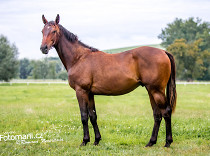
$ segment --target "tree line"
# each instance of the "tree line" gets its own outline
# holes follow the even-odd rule
[[[185,80],[189,81],[196,80],[210,80],[210,22],[202,22],[202,20],[198,18],[192,18],[192,17],[186,20],[177,18],[171,23],[167,24],[165,28],[161,30],[161,34],[157,37],[162,40],[161,44],[168,52],[172,53],[175,58],[176,66],[176,74],[178,80]],[[67,80],[67,73],[62,64],[59,58],[50,57],[39,60],[30,60],[26,58],[18,60],[18,49],[14,44],[10,44],[9,40],[5,36],[1,35],[0,38],[0,80],[8,81],[13,78],[30,79],[60,79]]]
[[[22,59],[19,60],[19,70],[18,77],[22,79],[59,79],[66,80],[67,78],[67,73],[59,58],[55,57],[48,57],[50,58],[46,58],[39,60],[30,60],[26,58]]]
[[[51,57],[38,60],[30,60],[26,58],[20,59],[18,59],[18,51],[17,47],[13,44],[10,44],[9,40],[4,36],[2,34],[0,37],[0,80],[7,81],[11,80],[12,78],[21,79],[59,79],[66,80],[67,78],[67,73],[62,64],[59,58],[57,58]]]
[[[177,73],[176,71],[177,79],[182,80],[186,80],[190,81],[195,80],[210,80],[210,26],[210,22],[202,22],[202,20],[198,18],[194,19],[192,17],[186,20],[176,18],[173,22],[168,24],[166,28],[162,29],[161,35],[157,36],[162,40],[162,46],[164,46],[168,52],[172,53],[175,58]]]

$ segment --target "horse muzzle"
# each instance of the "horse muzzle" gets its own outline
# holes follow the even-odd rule
[[[49,50],[47,45],[44,45],[40,47],[40,51],[41,50],[43,54],[48,54],[48,52]]]

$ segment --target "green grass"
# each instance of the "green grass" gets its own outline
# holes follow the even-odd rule
[[[91,123],[90,128],[91,143],[84,147],[79,147],[83,135],[80,117],[79,107],[75,96],[75,92],[67,85],[63,84],[31,84],[27,86],[26,84],[14,84],[11,86],[8,84],[0,84],[0,135],[7,136],[9,132],[12,135],[26,135],[32,133],[34,137],[37,134],[50,142],[42,142],[41,138],[29,139],[25,141],[36,141],[33,143],[18,144],[15,140],[0,141],[0,155],[208,155],[210,150],[210,115],[210,98],[209,85],[177,85],[178,99],[176,111],[172,118],[172,126],[174,143],[172,143],[171,148],[164,148],[165,140],[165,131],[164,120],[162,121],[159,133],[157,144],[150,148],[144,148],[150,138],[153,126],[153,120],[152,111],[147,93],[145,88],[139,87],[134,91],[126,95],[113,97],[100,96],[96,96],[96,106],[98,117],[98,123],[102,136],[102,140],[99,146],[93,146],[94,138],[94,134]]]
[[[159,44],[154,44],[150,45],[142,45],[127,47],[113,49],[103,50],[105,52],[113,54],[113,53],[117,53],[122,52],[133,49],[143,46],[148,46],[157,48],[161,49],[165,49]]]

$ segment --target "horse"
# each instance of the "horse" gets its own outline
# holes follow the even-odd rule
[[[81,116],[81,120],[83,127],[83,140],[80,146],[85,146],[90,140],[88,124],[89,117],[95,133],[95,140],[94,145],[98,145],[101,138],[101,136],[97,122],[97,117],[94,98],[94,95],[109,95],[113,96],[122,95],[131,92],[139,86],[145,87],[148,93],[154,117],[154,125],[151,137],[146,147],[152,146],[156,143],[159,129],[162,118],[165,120],[166,132],[166,140],[165,147],[169,147],[173,141],[172,135],[171,120],[172,112],[174,112],[176,105],[176,97],[177,99],[176,89],[175,74],[176,70],[174,57],[169,53],[160,49],[145,46],[119,53],[113,54],[109,54],[98,50],[85,44],[78,39],[78,37],[59,24],[60,20],[59,13],[54,21],[48,22],[44,15],[42,15],[42,20],[44,24],[44,28],[42,30],[43,37],[40,49],[43,54],[47,54],[51,48],[55,48],[64,66],[68,73],[68,80],[70,87],[75,90],[77,99],[78,100]]]

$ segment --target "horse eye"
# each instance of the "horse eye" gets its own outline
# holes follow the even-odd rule
[[[55,31],[52,32],[53,34],[57,32]]]

